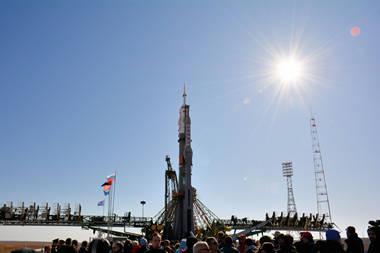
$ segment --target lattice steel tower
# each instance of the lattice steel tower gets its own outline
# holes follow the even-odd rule
[[[327,188],[326,179],[323,166],[318,134],[314,116],[312,116],[310,122],[312,142],[313,160],[314,164],[315,180],[316,185],[317,207],[317,211],[320,217],[324,217],[328,222],[332,222],[331,215],[330,207]]]
[[[283,176],[286,177],[287,181],[288,198],[287,205],[287,212],[292,216],[294,216],[297,211],[293,192],[292,180],[293,172],[292,162],[285,162],[283,163],[282,164]]]

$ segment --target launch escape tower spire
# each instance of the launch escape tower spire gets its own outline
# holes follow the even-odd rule
[[[329,200],[328,196],[326,180],[324,171],[320,149],[319,139],[316,124],[315,119],[312,115],[310,122],[312,142],[313,160],[314,164],[315,180],[316,186],[317,208],[317,213],[322,217],[324,216],[327,221],[331,223],[332,222],[331,215]]]
[[[179,155],[178,201],[177,215],[175,219],[174,228],[175,233],[183,238],[191,232],[194,232],[194,225],[193,202],[194,202],[193,189],[191,182],[192,168],[192,156],[193,154],[191,146],[191,123],[189,111],[190,111],[190,106],[186,104],[186,85],[184,85],[184,89],[183,98],[184,102],[180,109],[180,117],[178,123],[179,131],[178,129]]]
[[[283,164],[282,162],[283,176],[286,177],[287,183],[287,190],[288,194],[287,205],[287,212],[292,216],[293,216],[297,213],[295,201],[293,191],[292,181],[293,171],[292,162],[284,162]]]

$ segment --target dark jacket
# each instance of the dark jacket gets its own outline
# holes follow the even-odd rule
[[[147,253],[166,253],[166,252],[163,248],[159,247],[161,248],[150,248],[146,251],[144,252]]]
[[[346,252],[349,253],[363,253],[364,251],[364,246],[362,240],[358,237],[359,236],[355,233],[347,239],[345,241],[347,245],[347,249]]]
[[[316,249],[314,242],[315,241],[310,241],[307,243],[302,242],[304,241],[300,241],[295,243],[295,247],[298,253],[315,253],[317,252]]]
[[[295,253],[297,252],[295,248],[296,247],[291,246],[293,245],[284,244],[282,245],[280,245],[280,249],[276,252],[281,253]]]
[[[376,241],[370,243],[367,253],[380,253],[380,244],[378,239],[376,239]]]
[[[240,253],[238,249],[237,249],[231,245],[227,245],[229,246],[224,246],[224,247],[220,249],[222,253]]]
[[[318,249],[320,253],[345,253],[345,252],[341,243],[336,241],[328,240],[326,241],[318,241],[317,251]]]
[[[66,245],[62,246],[62,247],[58,249],[58,253],[76,253],[76,251],[74,247],[73,246],[69,246]]]
[[[141,246],[141,248],[140,248],[135,252],[138,253],[144,253],[148,250],[147,246],[143,245],[145,246]]]

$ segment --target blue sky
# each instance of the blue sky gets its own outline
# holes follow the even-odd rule
[[[281,162],[293,160],[294,170],[293,184],[297,210],[301,213],[316,212],[316,203],[309,122],[311,108],[316,115],[333,219],[342,229],[353,224],[363,236],[369,219],[379,219],[380,204],[376,200],[376,187],[380,173],[377,159],[379,152],[379,93],[378,76],[380,35],[378,31],[380,4],[376,1],[64,1],[0,1],[0,140],[0,167],[3,189],[0,202],[81,203],[85,214],[101,214],[103,210],[95,205],[103,198],[100,186],[108,174],[117,170],[116,211],[120,215],[129,211],[134,215],[141,215],[140,200],[146,200],[145,215],[152,216],[163,208],[165,155],[170,155],[175,166],[178,162],[177,124],[184,81],[188,86],[188,102],[191,106],[193,150],[193,184],[197,189],[199,198],[222,219],[233,215],[261,220],[267,212],[286,211],[286,183],[281,172]],[[306,59],[307,78],[297,85],[283,87],[269,75],[278,53],[286,54],[297,47],[297,58]],[[39,236],[30,228],[0,227],[0,239],[51,240],[52,229],[38,228]],[[79,228],[68,230],[75,237],[86,239],[88,235]],[[359,36],[350,36],[350,29],[356,26],[362,30]],[[55,229],[58,236],[63,229]]]

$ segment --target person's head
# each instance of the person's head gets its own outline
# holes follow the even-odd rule
[[[112,248],[113,252],[118,253],[122,252],[124,247],[123,243],[118,241],[116,241],[112,243]]]
[[[162,244],[164,248],[168,247],[170,245],[170,241],[168,240],[163,240]]]
[[[86,241],[82,241],[81,246],[81,247],[86,248],[87,248],[88,244],[88,242]]]
[[[180,245],[181,244],[177,242],[174,246],[174,248],[175,250],[179,249]]]
[[[126,239],[124,243],[124,252],[128,253],[132,251],[133,247],[132,245],[132,241],[130,239]]]
[[[255,245],[255,241],[253,239],[249,238],[248,237],[245,241],[245,245],[248,247],[252,245]]]
[[[47,253],[51,253],[51,247],[49,245],[45,245],[47,246],[44,246],[44,251],[42,252]]]
[[[73,246],[76,247],[78,246],[78,241],[77,240],[73,240],[72,243]]]
[[[261,247],[261,253],[275,253],[273,244],[270,242],[264,242],[264,243]]]
[[[179,247],[181,251],[182,251],[182,250],[187,248],[187,244],[186,239],[182,239],[180,242],[180,247]]]
[[[225,235],[223,231],[219,231],[217,235],[218,240],[220,240],[224,239]]]
[[[272,239],[268,236],[263,236],[259,239],[260,245],[262,245],[266,242],[268,242],[272,243]]]
[[[275,231],[273,234],[275,240],[277,240],[278,236],[282,233],[279,231]]]
[[[218,242],[216,238],[214,237],[208,237],[206,240],[207,243],[211,252],[217,252],[218,248]]]
[[[312,241],[313,239],[313,237],[311,233],[309,232],[303,232],[301,236],[301,238],[302,242],[306,244]]]
[[[139,239],[139,243],[142,247],[146,247],[148,244],[148,240],[147,242],[146,238],[142,237]]]
[[[110,243],[105,239],[94,239],[94,240],[90,242],[89,247],[89,252],[94,253],[109,253],[110,247]]]
[[[188,249],[193,249],[193,246],[198,242],[197,238],[193,236],[188,236],[190,237],[187,237],[186,241],[186,245]]]
[[[209,247],[207,243],[203,241],[200,241],[196,243],[193,246],[193,253],[209,253]]]
[[[277,237],[278,243],[282,245],[285,244],[286,244],[286,239],[284,234],[279,234]]]
[[[354,235],[355,235],[356,232],[355,227],[351,226],[350,226],[346,228],[346,232],[347,238],[349,238]]]
[[[161,245],[161,237],[160,233],[156,232],[154,232],[152,236],[152,238],[151,242],[152,248],[156,248],[155,249],[160,247]]]
[[[63,247],[65,243],[65,241],[61,239],[61,240],[58,241],[58,247]]]
[[[286,234],[284,237],[285,239],[285,243],[288,245],[292,245],[294,241],[294,239],[290,234]]]
[[[67,238],[65,242],[66,247],[67,246],[71,246],[72,244],[72,239],[71,238]]]
[[[326,240],[334,241],[339,242],[341,238],[340,239],[340,235],[338,231],[333,229],[330,229],[326,231]]]
[[[380,229],[377,227],[370,227],[369,229],[368,227],[367,234],[368,232],[368,236],[371,242],[373,242],[377,240],[378,240],[377,237],[380,231]]]
[[[230,246],[233,244],[233,241],[231,236],[226,236],[224,239],[224,241],[225,245]]]
[[[52,245],[54,246],[58,245],[58,243],[59,239],[57,238],[52,241]]]

